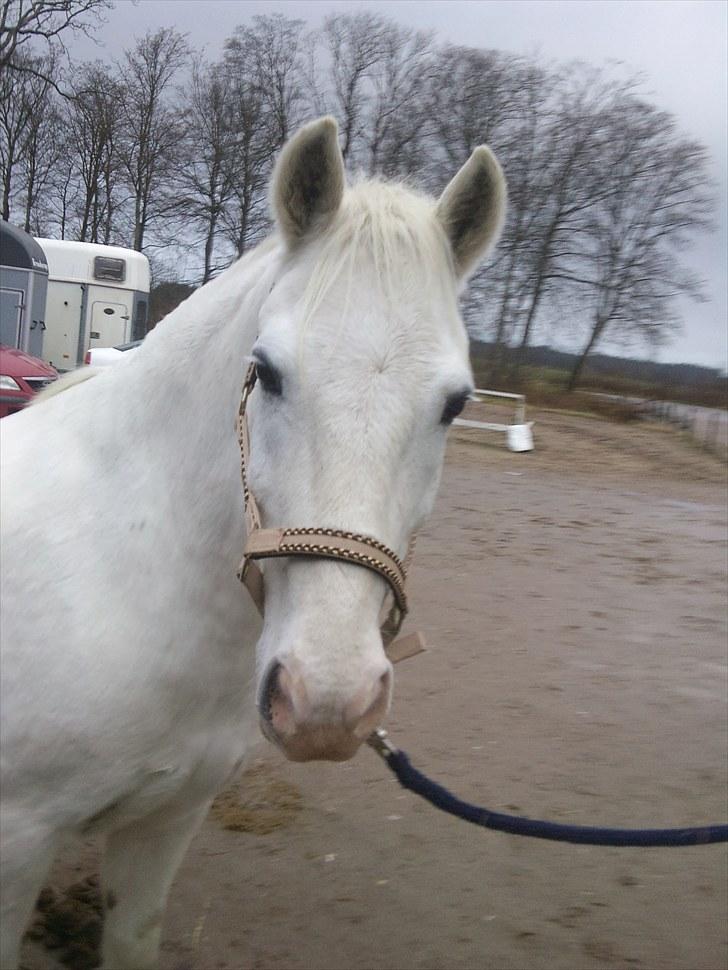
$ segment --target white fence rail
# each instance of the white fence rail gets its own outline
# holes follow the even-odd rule
[[[453,422],[456,426],[479,430],[505,432],[508,449],[517,452],[534,450],[532,430],[533,422],[526,422],[526,395],[507,392],[501,392],[482,389],[477,389],[473,392],[472,400],[484,402],[490,398],[503,399],[515,402],[514,420],[508,424],[489,422],[484,422],[462,418],[458,418]]]
[[[707,450],[724,458],[728,458],[728,412],[723,410],[663,401],[643,401],[639,407],[644,416],[671,423],[688,432]]]
[[[595,397],[633,405],[642,418],[670,423],[691,434],[698,443],[707,450],[723,458],[728,458],[728,411],[716,408],[709,408],[700,406],[599,392],[589,392]]]

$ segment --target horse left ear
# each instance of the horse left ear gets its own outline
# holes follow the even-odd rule
[[[497,160],[488,147],[479,146],[445,189],[437,205],[436,213],[450,241],[457,274],[461,277],[468,276],[496,242],[505,220],[507,189],[505,178]]]
[[[344,163],[338,143],[338,129],[336,121],[331,117],[324,117],[301,128],[284,146],[275,168],[272,184],[272,203],[277,222],[287,242],[292,245],[328,225],[338,209],[342,199],[345,185]]]

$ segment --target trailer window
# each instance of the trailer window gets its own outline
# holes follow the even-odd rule
[[[147,331],[147,301],[139,299],[136,304],[133,325],[133,339],[138,340],[143,339]]]
[[[121,282],[125,280],[126,261],[123,259],[99,256],[94,258],[94,278],[98,280]]]

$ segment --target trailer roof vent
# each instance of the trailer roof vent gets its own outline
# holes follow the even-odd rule
[[[126,273],[126,262],[124,259],[101,256],[94,257],[94,278],[98,280],[118,282],[124,282]]]

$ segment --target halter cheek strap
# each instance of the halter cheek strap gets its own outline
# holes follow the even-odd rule
[[[344,530],[315,527],[287,528],[262,528],[260,512],[247,480],[247,468],[250,450],[249,434],[246,413],[247,401],[256,381],[255,366],[251,365],[246,375],[237,418],[237,431],[241,457],[241,475],[243,488],[247,537],[242,560],[237,574],[262,616],[265,602],[264,579],[257,561],[265,558],[296,557],[334,559],[368,569],[380,575],[389,586],[392,596],[392,604],[380,627],[386,654],[393,663],[424,651],[424,641],[420,633],[413,633],[394,642],[408,610],[405,588],[406,576],[414,551],[414,537],[410,543],[404,564],[385,544],[369,536]]]

